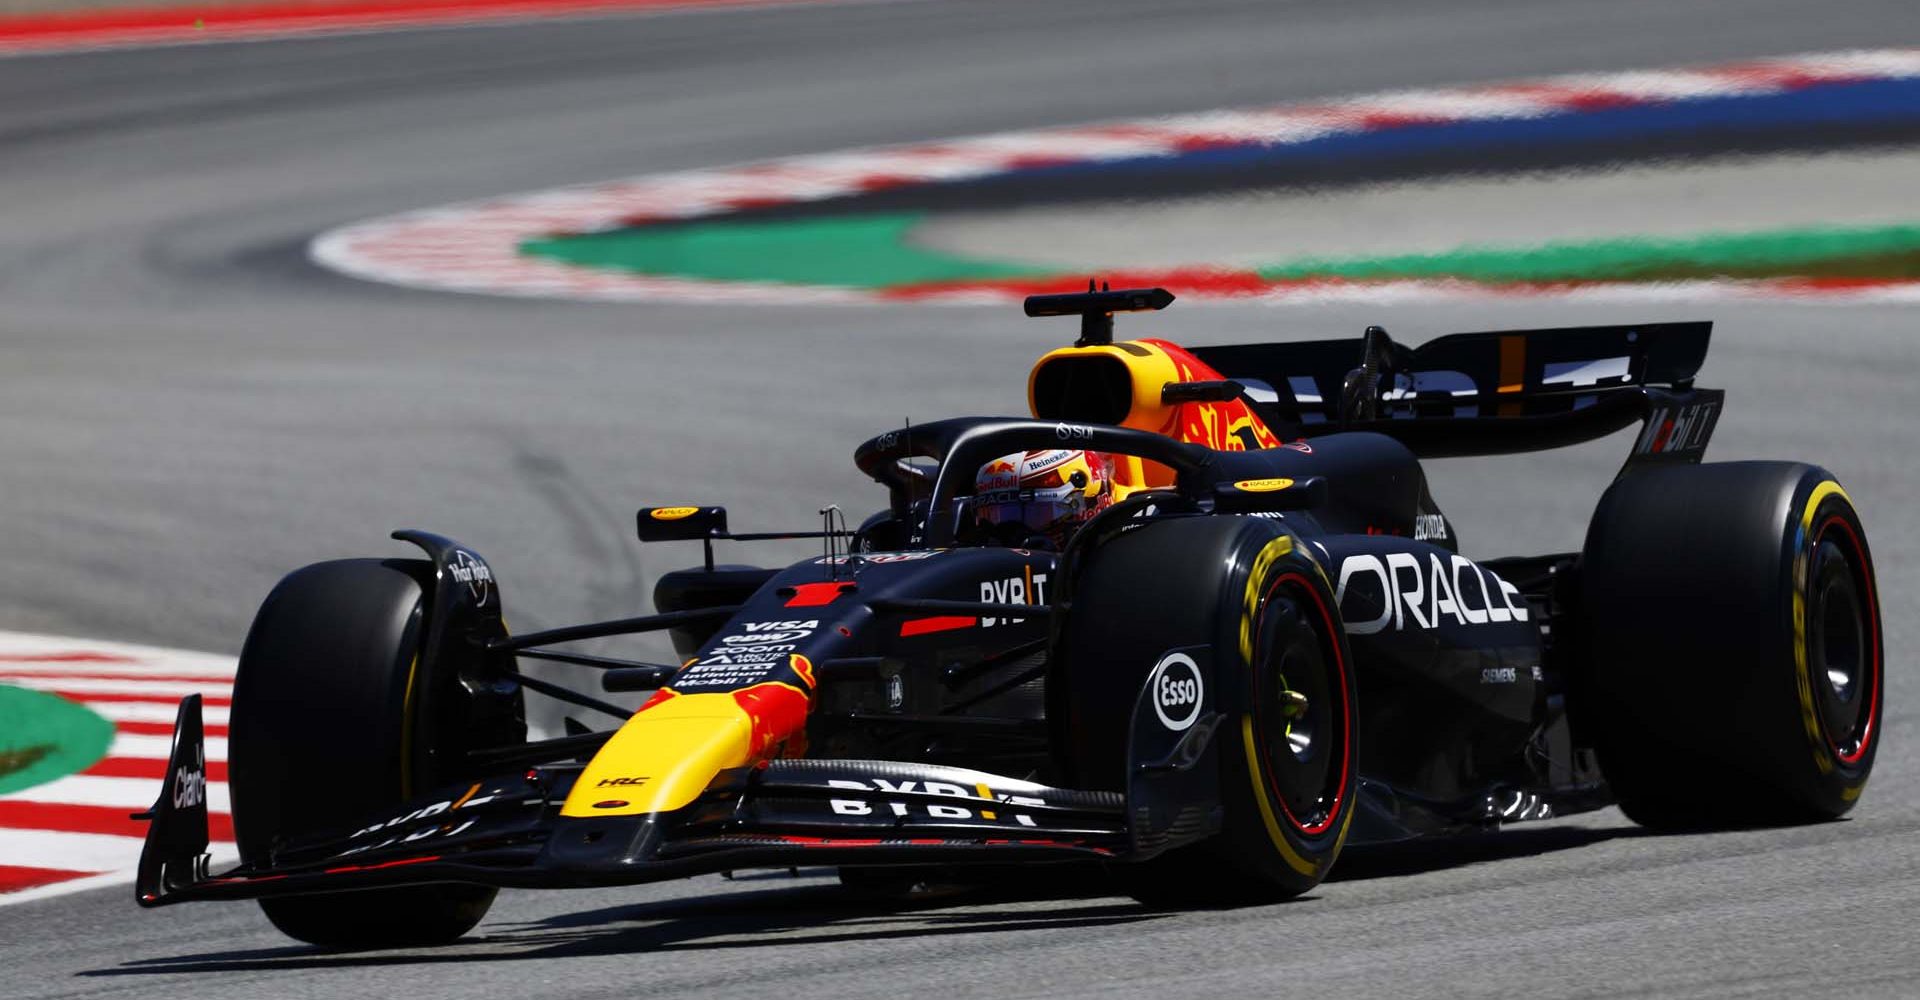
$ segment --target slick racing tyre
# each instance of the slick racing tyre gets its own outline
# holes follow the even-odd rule
[[[1260,519],[1218,516],[1166,519],[1135,528],[1092,546],[1074,575],[1051,683],[1049,714],[1065,722],[1055,729],[1057,745],[1078,787],[1124,792],[1130,716],[1145,680],[1168,649],[1211,645],[1223,719],[1214,736],[1224,817],[1222,834],[1143,863],[1132,872],[1131,891],[1149,904],[1226,903],[1288,898],[1307,891],[1324,879],[1340,850],[1353,813],[1357,772],[1357,696],[1350,654],[1327,580],[1307,552],[1275,523]]]
[[[1705,828],[1812,821],[1839,817],[1855,804],[1874,764],[1884,708],[1883,635],[1870,550],[1853,503],[1831,473],[1811,465],[1773,462],[1739,462],[1637,470],[1608,489],[1593,518],[1583,552],[1576,647],[1585,649],[1576,678],[1577,721],[1598,750],[1601,768],[1625,813],[1638,823],[1657,828]]]
[[[428,748],[410,745],[420,692],[447,679],[416,676],[433,568],[423,561],[356,559],[313,564],[283,578],[258,611],[240,658],[234,689],[229,741],[230,789],[237,844],[245,864],[265,864],[277,840],[333,829],[401,803],[408,794],[457,776],[436,773]],[[330,948],[351,949],[437,944],[455,940],[482,920],[496,894],[494,888],[455,884],[434,884],[334,894],[262,898],[259,903],[274,926],[295,939]]]

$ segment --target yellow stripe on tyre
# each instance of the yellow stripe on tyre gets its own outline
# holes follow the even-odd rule
[[[1266,792],[1252,716],[1242,715],[1242,733],[1248,773],[1255,799],[1271,841],[1286,863],[1303,876],[1312,878],[1317,867],[1296,851],[1288,840]],[[1344,822],[1340,838],[1344,839]]]
[[[1816,768],[1823,775],[1829,774],[1836,768],[1818,717],[1807,662],[1805,597],[1811,583],[1809,576],[1813,539],[1810,534],[1817,509],[1828,497],[1838,496],[1853,510],[1851,498],[1837,482],[1826,479],[1815,486],[1804,506],[1800,522],[1800,534],[1805,541],[1803,549],[1794,554],[1792,597],[1791,605],[1796,691],[1800,706],[1802,723],[1808,737]]]

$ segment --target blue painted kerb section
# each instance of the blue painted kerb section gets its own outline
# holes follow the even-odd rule
[[[1526,119],[1503,119],[1397,126],[1371,131],[1340,134],[1302,142],[1221,146],[1174,154],[1018,169],[1020,176],[1104,175],[1117,171],[1156,173],[1246,168],[1250,166],[1399,158],[1441,152],[1484,152],[1488,166],[1497,166],[1499,151],[1554,145],[1596,146],[1615,141],[1625,144],[1708,131],[1722,138],[1730,133],[1773,134],[1782,130],[1911,124],[1920,126],[1920,78],[1822,84],[1771,94],[1700,98],[1594,110],[1579,110]]]

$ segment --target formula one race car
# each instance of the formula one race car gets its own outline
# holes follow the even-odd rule
[[[1397,841],[1619,805],[1642,825],[1682,829],[1821,820],[1852,808],[1872,769],[1884,704],[1882,630],[1867,539],[1847,493],[1823,468],[1771,461],[1699,465],[1724,394],[1694,386],[1710,324],[1676,323],[1459,334],[1407,349],[1376,327],[1358,339],[1186,349],[1158,340],[1112,341],[1113,313],[1163,308],[1173,297],[1156,289],[1032,297],[1027,314],[1080,316],[1079,342],[1041,357],[1029,379],[1032,419],[958,418],[888,431],[858,446],[856,465],[890,492],[890,505],[851,531],[831,517],[818,533],[731,534],[721,507],[642,507],[642,541],[702,541],[706,563],[659,579],[652,616],[509,636],[494,570],[466,546],[422,531],[396,532],[427,558],[329,561],[292,572],[262,605],[240,657],[229,731],[230,788],[240,866],[210,875],[200,703],[183,702],[168,778],[153,813],[136,889],[141,905],[254,897],[290,936],[334,948],[446,942],[476,925],[499,888],[625,885],[740,868],[832,865],[850,879],[891,869],[1095,861],[1147,902],[1282,898],[1316,886],[1348,843]],[[1428,492],[1420,458],[1532,451],[1596,438],[1644,424],[1577,553],[1472,561]],[[1095,458],[1104,504],[1064,538],[1023,537],[984,511],[1093,488],[1055,452]],[[715,540],[820,537],[824,555],[778,570],[714,564]],[[620,725],[528,742],[522,706],[527,691],[616,717]],[[560,648],[579,640],[667,630],[684,663],[655,665]],[[602,668],[606,690],[654,692],[636,712],[525,672],[537,660]]]

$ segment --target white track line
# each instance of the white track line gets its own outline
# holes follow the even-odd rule
[[[7,859],[7,863],[84,873],[99,873],[129,868],[138,859],[142,841],[133,837],[104,834],[22,829],[0,827],[0,858]],[[0,895],[0,901],[10,901],[9,895]]]
[[[145,702],[96,702],[88,704],[90,709],[112,721],[173,723],[177,716],[177,707],[173,705]],[[229,724],[230,710],[227,706],[203,706],[203,724],[211,726],[224,726]]]
[[[119,733],[114,738],[107,753],[109,757],[166,760],[170,754],[172,738],[168,736]],[[227,739],[222,737],[205,737],[206,760],[211,761],[225,761],[227,757]]]
[[[203,670],[216,675],[231,677],[237,664],[235,657],[218,654],[101,640],[84,640],[34,633],[0,632],[0,663],[27,664],[13,657],[32,656],[53,656],[97,653],[124,658],[132,663],[115,665],[110,668],[117,672],[129,668],[155,673],[180,669]],[[98,664],[76,666],[76,672],[105,669]],[[49,664],[33,663],[33,669],[50,669]]]
[[[176,705],[179,698],[204,686],[200,693],[206,696],[227,697],[230,693],[231,680],[220,683],[199,680],[177,681],[102,679],[77,676],[54,678],[21,678],[0,676],[0,682],[34,690],[66,692],[82,695],[90,694],[148,696],[167,699],[165,703]]]
[[[131,884],[134,872],[129,868],[79,876],[65,881],[51,883],[0,895],[0,905],[10,905],[57,897],[97,889],[125,887]],[[216,871],[238,862],[237,848],[230,842],[217,841],[210,844],[210,867]]]
[[[153,806],[163,783],[156,779],[111,777],[75,774],[0,796],[0,801],[19,801],[117,808],[132,812],[145,810]],[[209,812],[217,814],[229,814],[229,794],[224,782],[209,782],[206,790]]]

